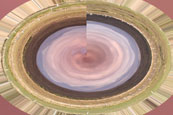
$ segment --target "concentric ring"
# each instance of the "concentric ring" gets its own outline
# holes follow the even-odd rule
[[[55,80],[53,80],[50,78],[45,79],[44,75],[49,74],[47,73],[42,75],[39,71],[37,67],[36,57],[37,53],[36,47],[40,47],[36,41],[35,40],[39,41],[39,42],[44,40],[41,39],[51,40],[50,38],[46,39],[46,37],[37,37],[41,35],[33,36],[30,40],[28,45],[26,46],[25,51],[24,58],[25,66],[33,80],[37,83],[42,87],[53,93],[67,97],[71,98],[82,99],[93,99],[107,97],[115,95],[123,92],[131,88],[141,81],[145,76],[148,71],[149,68],[151,63],[151,52],[148,44],[144,37],[139,33],[136,29],[129,25],[116,19],[111,18],[106,22],[102,22],[105,23],[111,22],[115,25],[112,26],[119,27],[124,27],[125,31],[126,31],[131,35],[127,36],[130,37],[132,43],[136,45],[137,42],[138,46],[138,47],[133,46],[137,52],[136,57],[137,65],[141,64],[138,69],[134,67],[132,71],[130,69],[131,75],[127,77],[131,77],[132,78],[127,78],[128,82],[125,81],[125,83],[121,84],[117,87],[116,83],[111,79],[107,79],[111,82],[105,87],[109,89],[106,90],[96,91],[89,92],[88,89],[90,88],[83,88],[79,87],[82,92],[76,91],[71,91],[76,89],[76,86],[75,88],[67,86],[68,84],[64,85],[61,84],[55,85]],[[46,56],[50,56],[52,57],[55,55],[51,53],[46,55],[45,57],[43,56],[38,56],[37,60],[44,58],[47,58],[47,61],[44,59],[43,60],[41,64],[44,64],[47,69],[45,69],[42,65],[43,71],[41,69],[41,72],[44,72],[48,70],[51,59],[50,57],[46,57]],[[54,53],[57,54],[59,48],[65,47],[66,49],[66,43],[63,43],[63,45],[57,45],[56,41],[53,41],[54,48],[56,52]],[[92,21],[92,18],[100,20],[105,21],[105,17],[96,15],[91,15],[87,17],[91,19]],[[59,72],[60,71],[54,70],[58,72],[54,75],[56,75],[60,74],[59,76],[61,79],[58,79],[56,82],[61,80],[64,79],[61,77],[63,77]],[[122,65],[128,67],[128,65],[131,67],[129,59],[126,61],[127,65]],[[113,69],[112,71],[114,72],[116,68],[115,64],[113,64]],[[71,82],[76,80],[71,80],[70,77],[67,81],[67,82]],[[50,51],[44,51],[44,53],[50,52],[54,49],[50,49],[52,50],[46,49]],[[102,83],[106,83],[105,80],[101,79],[100,82]],[[53,26],[49,26],[49,28],[45,28],[45,30],[49,30]],[[116,80],[116,75],[113,75],[112,78]],[[97,85],[98,81],[95,81],[92,83]],[[44,46],[44,42],[39,44],[43,44],[43,49],[47,48],[45,47]],[[61,58],[62,54],[57,57],[57,58],[57,59]],[[141,63],[138,60],[140,60],[140,54],[142,59]],[[74,74],[70,74],[66,76],[69,77],[73,75]],[[124,47],[127,47],[128,44],[124,44]],[[140,52],[135,48],[138,48],[139,46]],[[92,84],[89,80],[87,84]],[[66,42],[71,44],[72,46],[72,40],[71,41],[71,42]],[[123,56],[127,58],[128,58],[129,55]],[[143,67],[147,68],[144,72]],[[136,40],[136,43],[133,41],[133,38]],[[45,41],[46,46],[49,43]],[[63,39],[59,38],[61,39],[56,40],[61,40],[61,44]],[[78,81],[79,85],[82,81],[79,79],[81,82]],[[87,31],[95,31],[90,29]],[[110,55],[114,55],[112,51]],[[50,81],[54,81],[53,85]],[[129,52],[126,48],[126,52],[129,53]],[[35,53],[32,51],[36,49]],[[107,62],[111,64],[114,62]],[[105,76],[109,78],[110,75]],[[60,61],[59,63],[58,61],[59,65],[56,66],[60,66]],[[31,64],[33,64],[32,67],[31,69]],[[119,80],[116,82],[120,83]],[[82,31],[80,27],[79,30]],[[93,67],[90,71],[94,69]],[[96,46],[99,43],[97,42]],[[57,25],[59,24],[55,24],[53,25]],[[107,34],[105,35],[109,35],[111,34]],[[75,38],[71,38],[72,39],[76,39]],[[66,64],[64,63],[62,62],[62,64]],[[94,86],[90,86],[91,88]],[[89,27],[86,28],[90,28],[90,25]],[[55,30],[58,32],[60,31]],[[132,39],[131,36],[133,36],[133,37]],[[109,61],[111,60],[106,59]],[[64,72],[67,73],[68,71]],[[122,29],[121,32],[123,32]],[[90,34],[90,32],[87,33]],[[51,35],[54,36],[54,34]],[[67,36],[66,33],[65,36]],[[67,38],[69,40],[71,39]],[[34,44],[35,42],[36,46]],[[68,69],[67,66],[66,69]],[[125,70],[125,68],[122,69]],[[130,76],[133,75],[133,77]],[[87,92],[84,91],[87,90]],[[66,30],[61,30],[64,31]],[[121,43],[116,43],[119,44]],[[58,47],[57,49],[55,48]],[[68,48],[71,49],[73,48]],[[118,51],[121,52],[123,51]],[[99,73],[100,75],[100,70]],[[35,74],[38,73],[40,74]],[[98,76],[97,74],[96,77]],[[82,85],[84,84],[83,82]],[[72,90],[69,89],[71,88]]]
[[[22,22],[10,33],[9,38],[4,45],[3,56],[3,66],[6,74],[18,91],[33,100],[43,105],[60,110],[60,111],[76,113],[85,113],[89,112],[94,113],[98,113],[111,112],[128,106],[144,99],[157,89],[163,81],[169,70],[170,64],[170,54],[166,39],[159,27],[145,17],[130,10],[130,9],[105,2],[92,1],[83,2],[62,4],[61,7],[57,6],[49,7],[30,16]],[[42,52],[47,53],[42,58],[43,67],[51,76],[54,74],[58,74],[59,79],[55,79],[60,82],[70,85],[67,87],[61,84],[56,84],[54,79],[54,83],[52,83],[50,79],[45,77],[44,73],[40,69],[37,57],[39,53],[39,48],[41,48],[51,35],[53,35],[57,32],[59,32],[72,28],[72,33],[67,35],[63,32],[66,37],[65,41],[60,38],[56,41],[52,42],[52,46]],[[119,81],[119,78],[126,73],[119,72],[119,74],[111,77],[112,71],[104,72],[110,69],[114,72],[116,71],[120,71],[121,66],[127,66],[121,69],[132,72],[126,77],[122,77],[125,81],[114,83],[115,80]],[[115,27],[119,28],[118,32],[132,36],[125,39],[120,36],[114,41],[109,42],[110,38],[114,38],[118,34],[108,33],[111,31],[115,31]],[[78,29],[76,31],[84,31],[88,34],[83,35],[79,33],[75,35],[76,41],[67,36],[73,35],[74,29],[76,27],[82,27],[85,26],[86,30]],[[86,38],[81,35],[88,37],[88,43],[78,41],[77,37]],[[53,71],[48,68],[53,68],[52,64],[57,66],[56,67],[63,69],[64,73],[58,70]],[[73,77],[70,79],[80,79],[82,83],[72,80],[62,80],[69,76]],[[111,82],[98,82],[94,84],[94,80],[100,81],[103,78]],[[94,76],[95,73],[102,74],[105,72],[106,74],[102,76],[98,75]],[[135,65],[132,69],[130,63]],[[97,31],[94,27],[100,27]],[[83,75],[85,74],[89,74],[88,77]],[[53,61],[49,60],[53,56]],[[60,75],[65,78],[60,79]],[[87,44],[88,49],[84,47]],[[105,29],[104,33],[101,29]],[[91,84],[87,81],[91,80]],[[102,35],[107,36],[109,37],[103,37]],[[99,72],[101,69],[103,73]],[[134,60],[131,62],[128,60]],[[113,77],[115,79],[111,81]]]
[[[50,81],[59,86],[71,89],[72,90],[78,90],[83,92],[87,91],[87,92],[91,91],[93,92],[103,90],[110,89],[122,84],[128,80],[136,71],[140,63],[140,54],[139,49],[135,41],[131,36],[118,28],[109,25],[98,22],[91,21],[87,21],[87,26],[79,26],[69,27],[56,32],[47,38],[41,45],[37,55],[37,64],[42,74]],[[87,41],[87,43],[84,42]]]

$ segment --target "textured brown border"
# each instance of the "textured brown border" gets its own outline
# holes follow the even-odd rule
[[[34,35],[31,36],[29,42],[26,44],[24,54],[24,63],[26,70],[32,79],[32,80],[38,84],[44,89],[50,92],[51,93],[59,95],[63,97],[66,97],[76,99],[99,99],[116,95],[124,92],[134,87],[135,86],[144,78],[148,71],[150,67],[151,63],[151,51],[148,43],[142,34],[132,26],[128,24],[117,19],[116,19],[109,17],[105,17],[100,15],[96,15],[92,14],[94,15],[87,15],[87,20],[90,20],[97,21],[109,24],[120,28],[128,33],[134,38],[138,45],[141,53],[141,60],[142,60],[138,69],[135,73],[128,81],[121,85],[117,87],[108,90],[95,92],[83,92],[73,91],[56,85],[52,83],[43,76],[40,72],[36,64],[36,57],[39,47],[44,40],[50,35],[54,32],[62,28],[61,26],[69,26],[85,24],[86,19],[85,18],[81,19],[71,19],[65,20],[61,22],[53,22],[53,24],[50,24],[40,29],[39,32]]]

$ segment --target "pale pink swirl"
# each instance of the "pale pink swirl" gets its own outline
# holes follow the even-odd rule
[[[65,28],[56,32],[48,37],[42,44],[39,49],[37,56],[37,64],[42,74],[49,80],[53,83],[59,86],[73,90],[82,91],[97,91],[104,90],[115,87],[127,81],[136,71],[139,66],[141,58],[139,49],[134,39],[129,34],[124,31],[120,29],[107,24],[91,21],[87,21],[87,26],[77,26]]]

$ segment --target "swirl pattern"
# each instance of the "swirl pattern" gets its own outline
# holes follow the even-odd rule
[[[56,32],[48,37],[41,45],[37,55],[37,64],[40,70],[45,77],[52,82],[57,85],[73,90],[89,92],[92,91],[98,91],[110,89],[120,85],[127,81],[136,71],[139,66],[141,57],[139,49],[137,44],[133,38],[126,32],[118,28],[111,25],[99,22],[93,21],[87,21],[87,26],[75,26],[66,28]]]

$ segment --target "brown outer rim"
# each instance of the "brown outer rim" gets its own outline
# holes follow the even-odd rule
[[[43,76],[40,72],[37,66],[36,61],[37,52],[39,48],[42,43],[48,36],[57,31],[63,28],[71,26],[83,25],[87,24],[85,18],[80,18],[65,20],[61,22],[55,22],[46,26],[46,27],[40,29],[40,31],[34,35],[30,36],[30,41],[26,44],[23,59],[26,70],[33,81],[39,85],[41,87],[47,91],[54,94],[64,97],[66,97],[74,99],[83,99],[81,100],[90,99],[101,99],[101,98],[114,96],[124,92],[132,88],[137,84],[144,78],[148,71],[150,67],[151,63],[151,51],[147,42],[145,38],[140,32],[130,25],[117,19],[112,18],[110,17],[106,17],[98,15],[87,15],[87,20],[91,20],[106,23],[120,28],[127,32],[134,38],[137,43],[141,53],[141,60],[142,60],[138,69],[135,73],[128,81],[121,85],[117,87],[108,90],[95,92],[82,92],[70,90],[56,85],[52,83]]]

